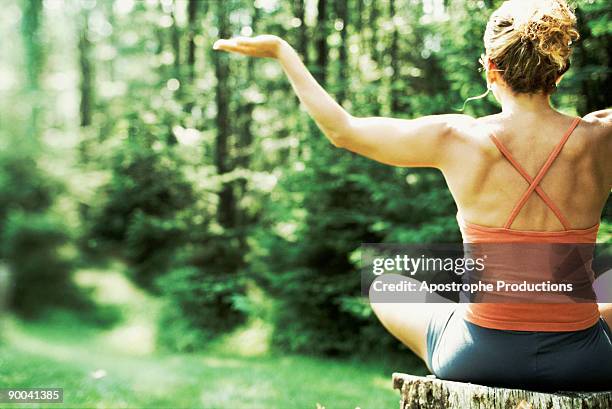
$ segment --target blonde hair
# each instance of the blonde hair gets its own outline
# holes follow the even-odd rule
[[[501,72],[502,77],[514,93],[535,93],[542,92],[548,94],[556,91],[556,80],[569,69],[572,43],[580,37],[576,27],[576,18],[573,11],[564,0],[534,0],[530,1],[508,0],[495,10],[488,21],[484,37],[484,42],[487,56]]]

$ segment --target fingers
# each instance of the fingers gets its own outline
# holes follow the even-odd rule
[[[253,45],[257,43],[257,40],[251,37],[240,36],[235,38],[237,44],[242,45]]]
[[[220,50],[225,49],[229,47],[234,47],[238,44],[232,39],[219,39],[214,42],[213,47],[214,50]]]
[[[246,53],[250,51],[250,47],[243,45],[239,45],[236,41],[232,40],[217,40],[213,45],[213,49],[216,50],[230,51],[231,52]]]
[[[262,36],[252,37],[238,36],[228,39],[220,39],[215,41],[212,48],[215,50],[221,50],[243,54],[248,56],[261,57],[274,57],[274,50],[270,50],[270,45],[264,42]]]
[[[225,49],[234,48],[237,46],[252,46],[257,42],[253,38],[247,37],[236,37],[229,39],[220,39],[216,41],[213,45],[213,49],[217,50],[220,49]]]

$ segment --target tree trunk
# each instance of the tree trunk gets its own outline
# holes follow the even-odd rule
[[[180,81],[182,86],[181,67],[181,61],[180,38],[180,30],[177,23],[176,16],[176,9],[177,5],[176,0],[173,4],[172,9],[170,14],[172,19],[171,36],[171,41],[174,57],[174,77]]]
[[[217,109],[216,122],[217,134],[214,155],[214,159],[218,174],[222,175],[231,171],[229,156],[229,141],[232,131],[229,116],[230,89],[228,84],[229,70],[229,62],[227,53],[216,52],[212,52],[215,74],[217,79],[216,92],[216,101]],[[219,224],[225,227],[233,227],[235,224],[235,201],[232,183],[224,183],[219,194],[219,201],[217,213]],[[230,30],[228,18],[227,2],[216,2],[217,12],[217,26],[219,30],[218,38],[230,38]]]
[[[390,95],[391,99],[390,104],[392,113],[398,113],[407,109],[402,106],[400,99],[402,93],[401,90],[404,89],[403,84],[400,83],[400,68],[399,45],[399,35],[398,28],[394,22],[391,37],[391,41],[389,54],[390,56],[390,66],[393,72],[390,80],[391,90]],[[392,21],[396,13],[395,0],[389,0],[389,13]]]
[[[315,77],[321,86],[324,86],[326,81],[326,73],[328,58],[328,50],[327,39],[329,27],[328,28],[327,7],[327,0],[319,0],[318,5],[318,11],[316,31],[317,37],[316,41],[317,55],[317,63],[315,72],[313,76]]]
[[[248,169],[250,165],[252,143],[254,139],[252,126],[253,120],[253,112],[255,105],[254,101],[248,100],[241,103],[238,109],[237,118],[237,149],[236,166],[243,169]],[[255,59],[251,58],[247,61],[244,88],[248,88],[256,85],[255,71]],[[236,211],[236,221],[239,228],[246,229],[249,223],[247,209],[238,208]],[[254,33],[257,32],[260,9],[256,7],[252,7],[251,11],[252,15],[251,26]],[[236,187],[239,197],[242,197],[248,193],[246,178],[241,178],[238,182]],[[242,248],[246,248],[246,233],[240,236]]]
[[[378,23],[379,15],[379,11],[377,6],[377,2],[373,2],[370,6],[369,22],[368,23],[371,29],[370,43],[369,46],[370,50],[370,54],[373,60],[380,66],[380,53],[377,48],[378,42],[378,35],[379,27]]]
[[[301,22],[298,32],[296,48],[299,53],[301,54],[304,64],[308,66],[308,49],[307,51],[308,38],[307,27],[305,23],[305,9],[304,0],[294,0],[293,5],[293,12],[296,18],[298,18]]]
[[[105,65],[107,66],[103,71],[100,67],[97,71],[101,74],[104,70],[104,74],[108,73],[108,78],[112,82],[116,81],[117,76],[116,71],[115,58],[110,58]],[[113,4],[109,2],[104,2],[101,8],[107,17],[111,27],[116,27],[116,23],[117,25],[115,14],[113,10]],[[111,47],[115,49],[118,49],[119,38],[118,37],[117,30],[113,30],[108,38],[108,42]],[[102,66],[98,63],[97,68]]]
[[[21,30],[25,54],[25,85],[26,97],[31,107],[27,135],[33,142],[37,142],[40,132],[40,125],[39,123],[42,110],[42,102],[40,96],[40,79],[43,67],[43,55],[40,31],[42,15],[42,0],[24,0]]]
[[[11,301],[11,277],[8,265],[0,260],[0,320]]]
[[[197,23],[197,18],[198,0],[189,0],[187,12],[188,14],[188,34],[187,57],[187,61],[186,61],[188,72],[188,76],[190,83],[193,83],[195,76],[196,49],[195,38],[197,31],[196,27]]]
[[[432,377],[420,377],[398,373],[394,373],[393,378],[393,388],[399,390],[401,395],[400,409],[462,409],[466,408],[479,409],[533,409],[546,408],[569,409],[604,409],[612,407],[612,392],[588,393],[566,393],[562,392],[553,394],[533,392],[524,390],[487,387],[473,384],[439,380]]]
[[[80,78],[80,104],[79,108],[80,116],[80,126],[85,127],[91,125],[93,96],[93,73],[90,54],[91,44],[88,38],[88,25],[89,13],[84,10],[82,17],[78,46],[79,56]]]
[[[343,26],[340,32],[341,40],[339,48],[339,76],[338,81],[339,87],[339,91],[337,95],[337,102],[342,105],[347,98],[348,94],[349,79],[348,65],[349,67],[347,50],[348,46],[347,36],[349,20],[348,19],[348,11],[347,0],[336,0],[336,15],[338,19],[342,21]]]
[[[364,0],[357,0],[356,14],[357,16],[355,20],[354,26],[357,33],[361,33],[363,25],[363,18]]]

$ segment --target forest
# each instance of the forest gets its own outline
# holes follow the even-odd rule
[[[485,24],[498,0],[9,0],[0,11],[0,309],[0,385],[43,387],[62,383],[69,407],[204,407],[209,408],[320,407],[381,408],[396,405],[389,378],[392,371],[426,374],[426,367],[384,330],[360,292],[359,264],[361,243],[460,243],[454,202],[439,171],[425,168],[393,168],[333,147],[300,104],[277,60],[244,57],[212,50],[215,39],[273,33],[291,43],[320,84],[352,115],[415,118],[425,115],[460,112],[465,100],[486,91],[485,74],[479,70]],[[570,115],[582,115],[611,106],[612,8],[607,0],[575,0],[580,38],[574,49],[571,68],[552,97],[554,107]],[[500,107],[491,96],[466,103],[464,113],[477,117],[499,112]],[[606,205],[598,241],[612,243],[612,207]]]

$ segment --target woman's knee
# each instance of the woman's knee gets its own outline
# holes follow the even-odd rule
[[[430,304],[408,303],[371,303],[372,310],[382,324],[388,331],[416,354],[424,360],[426,359],[427,349],[427,330],[430,321],[434,315],[442,310],[446,311],[453,307],[449,304]]]

